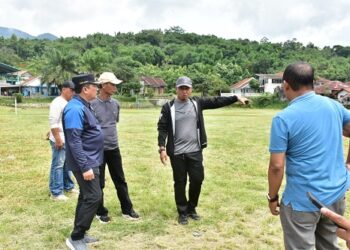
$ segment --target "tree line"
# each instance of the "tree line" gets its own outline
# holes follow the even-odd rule
[[[54,41],[33,39],[21,39],[14,36],[7,39],[0,37],[0,61],[29,71],[42,77],[43,82],[60,84],[73,75],[82,72],[90,72],[97,75],[104,71],[112,71],[120,78],[124,80],[123,89],[128,94],[132,88],[137,92],[139,88],[139,76],[144,75],[163,78],[168,85],[166,91],[170,93],[174,91],[174,83],[179,76],[186,75],[193,79],[194,90],[206,94],[216,94],[221,91],[228,91],[230,85],[243,79],[259,73],[274,73],[282,71],[289,64],[296,61],[307,61],[315,67],[317,76],[333,80],[337,80],[345,82],[350,81],[350,47],[337,45],[320,48],[311,43],[305,46],[295,39],[289,40],[282,43],[272,43],[265,37],[258,42],[245,39],[225,39],[210,35],[201,35],[186,32],[180,27],[176,26],[163,31],[159,29],[143,30],[138,33],[116,33],[112,35],[100,33],[91,34],[84,37],[62,37]]]

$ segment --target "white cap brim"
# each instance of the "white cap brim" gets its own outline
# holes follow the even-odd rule
[[[112,80],[106,79],[99,79],[102,84],[105,83],[111,83],[117,85],[123,82],[123,81],[116,78],[117,79]]]
[[[191,88],[192,88],[192,85],[184,83],[185,84],[180,84],[175,87],[178,87],[185,86]]]

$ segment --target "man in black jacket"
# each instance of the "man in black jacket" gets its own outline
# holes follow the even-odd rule
[[[183,225],[188,224],[188,217],[198,221],[200,218],[195,209],[198,203],[202,182],[204,179],[204,173],[202,149],[207,146],[207,141],[202,110],[207,109],[213,109],[226,106],[238,101],[244,104],[248,102],[247,98],[234,96],[230,97],[221,97],[207,98],[191,97],[192,89],[192,82],[190,78],[184,76],[177,79],[176,86],[177,97],[173,100],[163,105],[158,123],[158,143],[161,163],[165,164],[169,155],[173,172],[175,198],[177,209],[179,215],[178,222]],[[187,201],[186,192],[187,174],[189,177],[189,196]]]

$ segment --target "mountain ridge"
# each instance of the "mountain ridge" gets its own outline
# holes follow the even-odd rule
[[[34,36],[28,33],[18,29],[5,27],[0,27],[0,37],[9,38],[11,38],[13,34],[14,35],[18,38],[27,39],[36,39],[43,40],[45,39],[50,40],[54,40],[58,39],[58,37],[50,33],[44,33],[37,36]]]

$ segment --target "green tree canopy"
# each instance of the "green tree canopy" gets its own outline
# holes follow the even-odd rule
[[[36,58],[32,60],[29,67],[36,72],[40,72],[42,78],[42,82],[50,83],[55,83],[59,85],[63,83],[66,80],[71,78],[73,74],[77,74],[76,67],[77,55],[65,50],[51,49],[45,52],[41,57]]]
[[[81,65],[80,67],[81,71],[89,72],[94,73],[94,74],[103,72],[108,66],[112,60],[112,58],[111,53],[99,47],[98,47],[86,51],[82,56],[81,59]]]

